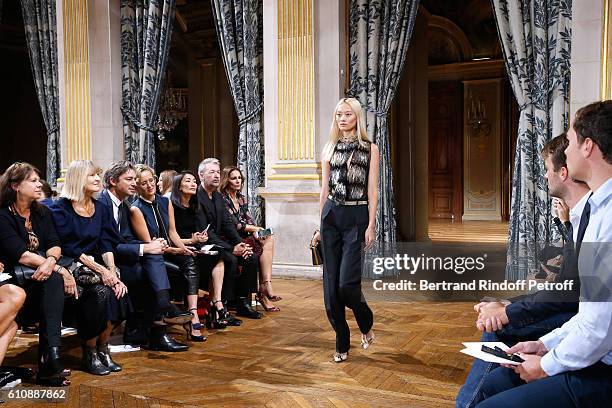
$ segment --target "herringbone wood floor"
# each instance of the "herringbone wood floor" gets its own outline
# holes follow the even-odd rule
[[[184,353],[165,353],[145,351],[115,354],[116,360],[124,365],[123,372],[103,377],[97,377],[78,371],[80,350],[76,336],[66,338],[64,344],[66,364],[73,368],[68,402],[54,406],[69,407],[315,407],[446,407],[454,405],[454,398],[467,373],[471,359],[459,352],[462,341],[476,340],[478,335],[472,324],[475,316],[469,303],[371,303],[375,318],[376,341],[368,351],[360,350],[358,329],[349,310],[353,346],[348,362],[337,364],[331,361],[334,345],[334,336],[326,317],[323,305],[321,281],[276,280],[274,289],[285,298],[277,304],[283,309],[258,321],[248,320],[243,326],[210,333],[205,343],[192,343],[191,349]],[[25,346],[33,340],[22,334],[5,359],[7,365],[31,365],[35,359],[35,348]],[[9,407],[45,406],[41,404],[9,402]],[[183,334],[175,332],[177,338]]]

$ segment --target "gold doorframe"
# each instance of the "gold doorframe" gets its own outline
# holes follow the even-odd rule
[[[612,0],[604,0],[602,40],[601,61],[602,61],[601,72],[601,83],[600,96],[602,100],[612,99],[612,31],[610,27],[612,10],[611,11],[612,4]]]

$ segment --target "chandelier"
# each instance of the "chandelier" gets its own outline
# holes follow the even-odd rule
[[[162,95],[158,112],[158,117],[154,127],[158,134],[158,140],[165,140],[165,134],[173,130],[181,120],[187,117],[187,89],[183,88],[172,88],[171,85],[168,73],[165,83],[164,90]]]

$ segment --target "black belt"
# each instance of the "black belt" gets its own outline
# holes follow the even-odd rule
[[[344,201],[335,199],[332,195],[328,195],[328,199],[335,203],[336,205],[355,206],[364,205],[368,205],[368,201],[367,200],[353,201]]]

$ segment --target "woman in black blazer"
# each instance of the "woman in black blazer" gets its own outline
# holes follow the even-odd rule
[[[42,193],[39,170],[27,163],[15,163],[9,167],[0,179],[0,259],[5,265],[8,271],[13,271],[15,266],[22,265],[36,270],[32,277],[22,284],[27,293],[26,304],[21,317],[40,321],[37,383],[55,386],[67,385],[69,382],[64,378],[68,373],[60,362],[59,352],[61,332],[61,324],[64,305],[64,293],[71,296],[76,296],[76,283],[71,274],[57,263],[61,255],[60,241],[56,232],[50,210],[37,202]]]

